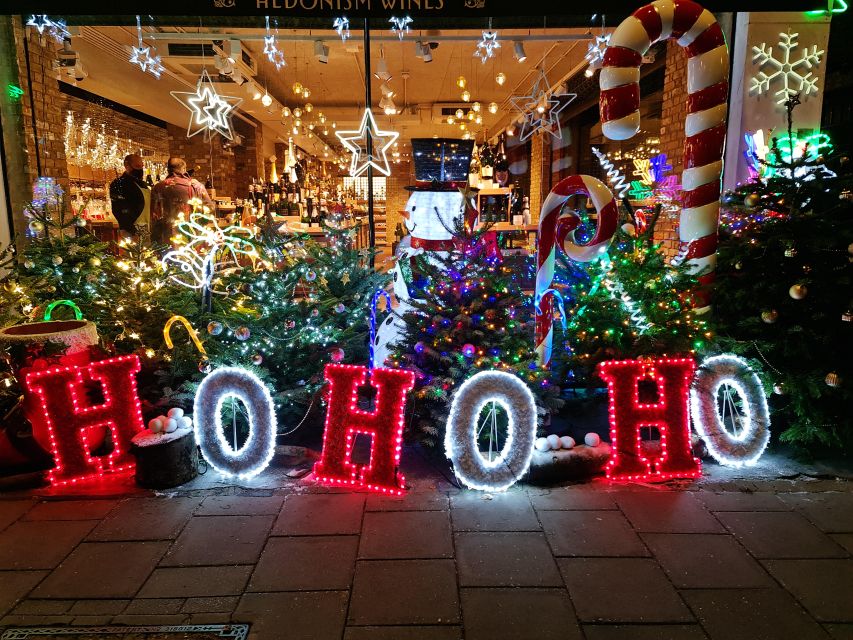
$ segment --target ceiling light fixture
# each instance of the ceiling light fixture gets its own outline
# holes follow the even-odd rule
[[[314,40],[314,56],[320,63],[324,64],[328,63],[329,55],[329,47],[320,40]]]
[[[524,63],[527,59],[527,55],[524,49],[523,41],[514,41],[514,58],[520,63]]]
[[[261,103],[266,107],[269,107],[272,103],[272,98],[269,94],[265,92],[261,99]]]

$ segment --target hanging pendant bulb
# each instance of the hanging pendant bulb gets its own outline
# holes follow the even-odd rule
[[[475,113],[479,113],[481,110],[481,103],[477,101],[475,101],[472,105],[472,109]]]
[[[314,108],[312,103],[309,102],[304,105],[305,112],[310,113],[312,112]]]
[[[471,94],[468,90],[464,90],[461,95],[461,99],[465,102],[469,102],[471,98]]]
[[[293,116],[296,118],[300,118],[302,115],[302,110],[298,107],[293,110]]]
[[[460,119],[464,117],[464,111],[460,108],[458,109],[457,109],[455,113],[455,117]]]
[[[292,86],[292,90],[295,95],[301,95],[303,92],[304,88],[302,84],[298,82],[295,82]]]
[[[467,82],[464,76],[460,75],[456,80],[456,84],[459,88],[463,89],[467,86]]]
[[[497,103],[496,102],[491,102],[488,106],[489,113],[496,114],[499,108]]]
[[[504,85],[507,79],[506,73],[500,72],[496,74],[495,79],[496,83],[500,86]]]

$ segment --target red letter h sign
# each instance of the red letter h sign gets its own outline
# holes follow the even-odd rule
[[[314,472],[320,482],[367,488],[381,493],[402,494],[405,486],[404,477],[398,473],[407,392],[413,388],[416,379],[413,371],[379,368],[370,372],[370,385],[376,389],[375,410],[370,412],[357,409],[358,388],[366,384],[368,369],[360,366],[330,364],[325,367],[325,377],[330,386],[321,460],[315,464]],[[370,462],[366,465],[355,464],[351,460],[356,434],[365,434],[371,437]]]
[[[37,410],[31,412],[34,430],[48,433],[55,466],[48,474],[52,484],[62,484],[95,478],[107,473],[133,469],[133,462],[129,455],[130,439],[144,427],[135,376],[140,368],[138,356],[131,355],[95,362],[85,366],[63,366],[27,373],[24,383],[26,392],[35,396]],[[87,384],[91,381],[99,381],[103,402],[94,404],[87,395]],[[93,455],[105,438],[108,431],[113,451],[103,455]]]
[[[698,477],[701,473],[700,461],[692,456],[689,421],[689,391],[695,366],[691,358],[675,358],[649,361],[628,360],[603,362],[598,365],[598,374],[608,384],[611,454],[606,469],[608,478],[628,480],[648,479],[663,480],[675,477]],[[642,450],[641,433],[642,427],[655,427],[660,435],[660,451],[655,456]],[[653,381],[657,390],[657,403],[641,403],[639,383],[644,380]]]

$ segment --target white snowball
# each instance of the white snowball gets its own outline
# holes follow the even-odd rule
[[[560,441],[559,437],[555,434],[549,434],[546,438],[549,448],[553,450],[556,450],[560,448]]]
[[[180,419],[184,414],[184,409],[176,407],[169,410],[167,414],[168,418]]]
[[[150,420],[148,424],[148,428],[154,433],[158,433],[162,431],[164,425],[162,419],[158,417]]]
[[[177,430],[178,426],[178,422],[175,418],[170,418],[166,420],[163,430],[167,433],[171,433]]]
[[[550,447],[547,439],[543,437],[535,439],[534,446],[537,451],[543,452],[548,451]]]
[[[572,437],[568,436],[561,436],[560,441],[561,447],[565,449],[570,449],[574,447],[576,443]]]
[[[193,424],[192,421],[192,417],[184,415],[178,419],[178,424],[180,428],[191,428]]]
[[[593,447],[597,446],[601,443],[601,439],[599,435],[595,433],[590,432],[585,435],[584,441],[587,446]]]

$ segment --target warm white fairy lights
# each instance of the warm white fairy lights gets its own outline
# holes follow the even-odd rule
[[[453,399],[446,427],[445,452],[453,464],[455,475],[469,488],[487,491],[501,491],[510,487],[527,472],[533,452],[537,421],[537,410],[534,397],[527,385],[515,375],[500,371],[480,371],[460,386]],[[507,412],[508,420],[506,441],[498,456],[491,460],[486,460],[480,452],[477,441],[478,421],[482,409],[492,401],[498,404]]]

